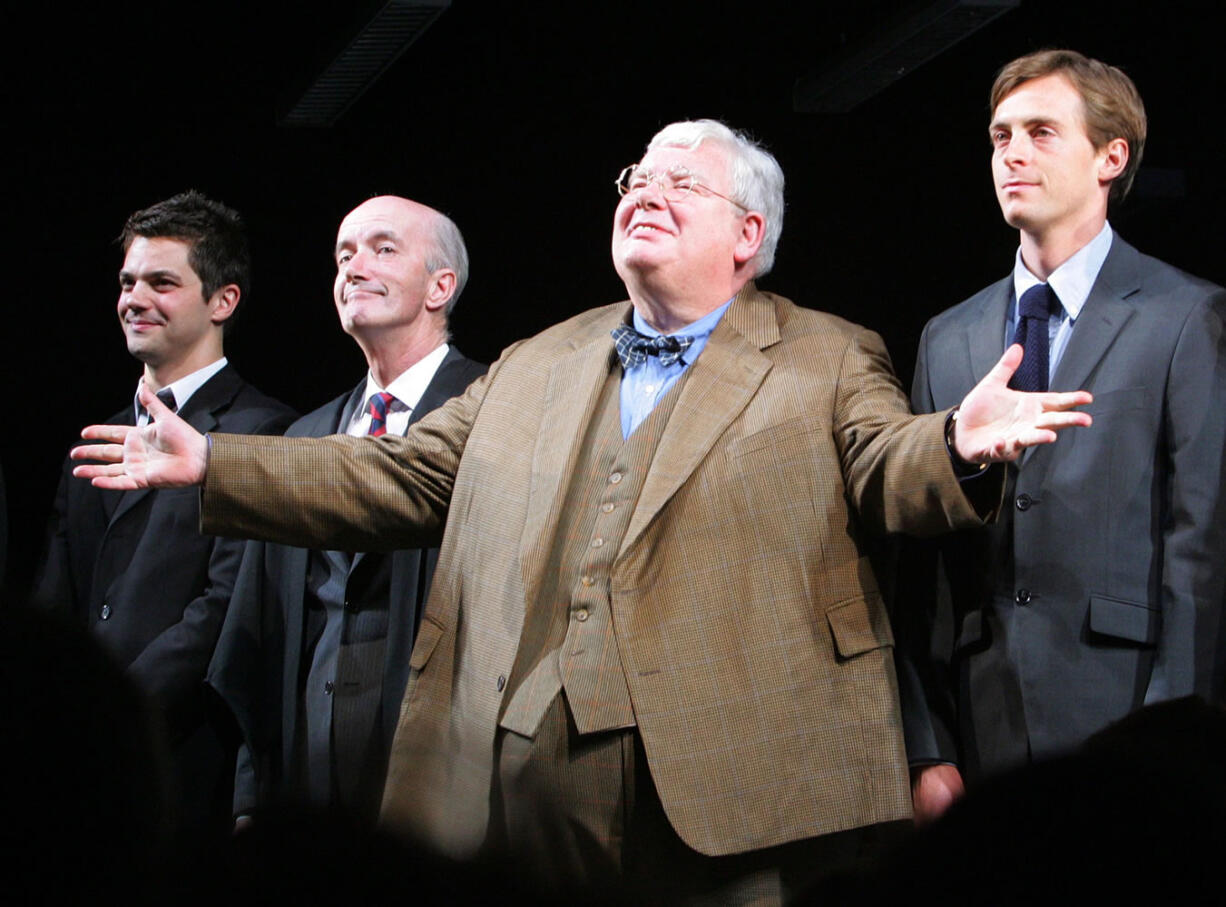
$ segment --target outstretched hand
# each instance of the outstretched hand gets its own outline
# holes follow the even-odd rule
[[[140,391],[140,402],[149,410],[151,421],[145,426],[91,425],[80,433],[86,440],[99,440],[107,443],[82,445],[72,449],[70,456],[76,460],[94,460],[102,462],[77,465],[72,472],[75,476],[90,479],[95,486],[106,489],[125,490],[189,486],[203,482],[207,464],[207,440],[176,415],[143,385]]]
[[[995,366],[971,391],[961,403],[952,443],[958,456],[969,463],[986,463],[1015,460],[1026,447],[1055,442],[1059,430],[1074,426],[1089,426],[1092,420],[1090,414],[1072,409],[1092,402],[1092,395],[1085,391],[1028,393],[1011,389],[1007,385],[1022,360],[1023,348],[1016,343],[1009,347]]]

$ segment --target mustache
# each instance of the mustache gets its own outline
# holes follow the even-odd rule
[[[382,295],[385,291],[381,285],[374,283],[363,281],[357,281],[345,285],[342,294],[342,298],[347,300],[352,293],[359,292],[364,292]]]

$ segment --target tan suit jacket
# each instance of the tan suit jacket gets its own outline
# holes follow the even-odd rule
[[[617,640],[650,770],[672,825],[688,845],[709,856],[735,853],[909,815],[909,789],[886,612],[862,544],[864,531],[930,533],[981,522],[954,477],[943,441],[943,414],[911,417],[879,336],[748,286],[733,303],[690,372],[660,444],[611,574],[611,599]],[[485,379],[417,424],[407,438],[264,442],[215,436],[204,499],[205,531],[257,535],[299,545],[364,550],[432,544],[447,520],[439,565],[412,659],[412,672],[393,749],[383,815],[457,856],[472,855],[485,835],[499,712],[528,603],[534,602],[585,424],[615,359],[609,330],[628,319],[628,303],[585,312],[507,350]]]

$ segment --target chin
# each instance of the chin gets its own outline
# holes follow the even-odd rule
[[[652,249],[640,247],[638,248],[631,248],[623,250],[618,262],[617,269],[620,274],[627,272],[631,274],[638,274],[654,267],[657,263]]]
[[[1018,210],[1018,206],[1006,205],[1002,207],[1003,217],[1007,225],[1015,229],[1026,230],[1030,222],[1023,211]]]
[[[130,355],[139,360],[144,361],[148,358],[150,352],[145,344],[139,339],[135,339],[129,338],[127,342],[127,349]]]

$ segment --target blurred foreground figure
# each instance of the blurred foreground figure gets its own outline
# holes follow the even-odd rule
[[[903,903],[1034,905],[1075,902],[1133,904],[1168,896],[1180,904],[1221,905],[1226,876],[1221,857],[1226,850],[1226,772],[1226,712],[1196,696],[1144,707],[1090,738],[1086,745],[1072,753],[996,775],[975,786],[941,818],[863,871],[820,884],[796,903],[819,905],[895,905]]]
[[[164,749],[143,697],[85,630],[5,601],[0,607],[0,680],[8,698],[0,714],[0,810],[6,818],[0,836],[0,867],[3,871],[5,900],[12,904],[153,903],[160,862],[173,852],[168,845],[167,778]]]

